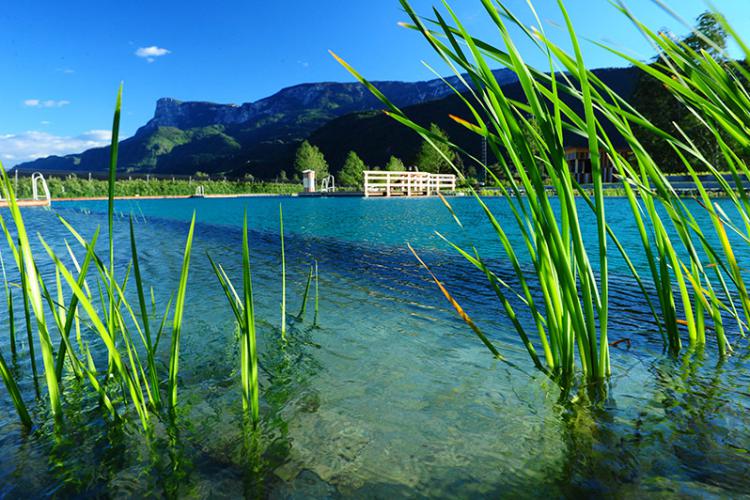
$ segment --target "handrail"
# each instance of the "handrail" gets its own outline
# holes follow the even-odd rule
[[[51,196],[46,180],[41,172],[34,172],[31,179],[32,181],[32,196],[33,200],[39,200],[38,182],[41,181],[47,202],[51,202]]]
[[[320,192],[335,192],[335,180],[333,175],[330,175],[321,180],[321,187]]]

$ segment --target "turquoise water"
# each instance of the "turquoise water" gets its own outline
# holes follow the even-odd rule
[[[160,426],[149,440],[133,424],[105,425],[97,400],[70,380],[66,388],[66,427],[54,436],[43,400],[33,405],[40,428],[26,436],[19,427],[5,391],[0,392],[0,496],[78,495],[97,496],[274,497],[523,497],[627,495],[674,496],[738,496],[750,491],[750,396],[745,344],[730,359],[718,364],[712,347],[674,359],[662,353],[661,340],[621,262],[614,258],[611,340],[630,338],[633,347],[612,349],[614,375],[606,401],[596,406],[557,404],[560,391],[535,372],[496,361],[451,310],[406,248],[407,241],[416,247],[467,310],[516,366],[527,367],[526,354],[484,281],[434,234],[435,229],[461,244],[475,243],[501,276],[509,274],[492,231],[473,199],[451,200],[466,229],[460,230],[438,199],[401,200],[248,198],[242,199],[141,200],[117,203],[118,269],[123,274],[129,258],[126,215],[134,214],[144,276],[162,306],[176,287],[188,223],[194,209],[198,215],[183,337],[180,376],[180,409],[175,427]],[[239,284],[241,227],[243,210],[248,210],[261,359],[262,459],[249,461],[243,449],[239,379],[233,319],[204,255],[210,252]],[[299,308],[309,263],[316,258],[320,265],[320,327],[311,328],[311,308],[305,322],[292,322],[289,347],[281,349],[278,342],[280,279],[278,205],[283,204],[287,244],[289,311],[293,316]],[[67,233],[55,217],[60,214],[89,236],[97,225],[106,226],[106,202],[62,202],[47,210],[25,210],[28,225],[61,250]],[[625,200],[610,199],[607,208],[623,242],[634,246],[637,236]],[[25,395],[34,393],[23,351],[16,368]],[[488,201],[512,229],[503,200]],[[593,241],[593,223],[585,236]]]

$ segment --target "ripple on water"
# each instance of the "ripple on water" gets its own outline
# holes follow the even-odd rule
[[[196,232],[181,355],[179,433],[160,423],[149,441],[131,424],[114,429],[104,421],[94,397],[74,397],[74,384],[66,385],[66,406],[73,415],[63,443],[55,443],[47,421],[37,433],[24,437],[14,420],[6,393],[0,393],[0,453],[0,496],[59,494],[130,496],[177,493],[190,497],[239,496],[255,493],[259,481],[265,495],[278,497],[383,496],[532,496],[537,490],[546,496],[668,494],[736,495],[747,491],[749,381],[744,352],[717,367],[713,351],[672,359],[662,354],[660,338],[628,274],[615,266],[613,273],[610,338],[631,338],[633,347],[612,349],[615,375],[605,404],[591,409],[584,403],[560,409],[555,388],[527,366],[526,353],[481,276],[424,231],[452,223],[439,203],[396,204],[352,202],[351,210],[337,210],[335,217],[311,203],[285,200],[290,311],[296,315],[310,262],[316,257],[321,267],[321,328],[310,329],[311,307],[306,322],[293,324],[287,348],[279,346],[279,276],[277,220],[278,200],[219,204],[208,202],[141,203],[146,219],[136,225],[144,280],[155,285],[157,302],[162,309],[175,287],[191,208],[208,209]],[[261,364],[263,443],[267,450],[262,462],[245,462],[234,323],[204,256],[209,251],[239,283],[239,223],[244,203],[253,208],[251,242]],[[520,370],[494,360],[453,313],[402,243],[412,240],[463,306]],[[29,211],[29,223],[62,251],[65,232],[51,212]],[[73,205],[59,211],[88,234],[105,221],[98,209],[83,214]],[[480,245],[492,245],[470,204],[458,207]],[[489,261],[494,271],[512,283],[512,272],[496,252]],[[33,392],[27,363],[18,363],[24,394]],[[129,256],[128,245],[117,245],[117,263],[122,276]],[[126,219],[117,219],[117,241],[127,241]],[[403,218],[412,213],[424,225],[404,227]],[[35,419],[44,422],[44,403],[36,406]],[[101,362],[107,353],[98,347],[95,354]],[[157,360],[166,367],[166,348]],[[45,276],[54,279],[49,267],[41,266]]]

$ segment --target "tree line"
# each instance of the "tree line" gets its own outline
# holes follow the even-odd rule
[[[385,166],[368,166],[355,151],[349,151],[343,164],[336,170],[335,177],[338,186],[357,188],[363,188],[363,171],[368,170],[406,171],[407,167],[402,159],[392,155]],[[442,142],[436,143],[436,147],[424,140],[412,166],[422,172],[435,173],[453,173],[452,163],[460,167],[462,163],[459,156],[448,146]],[[301,177],[304,170],[314,170],[316,174],[316,179],[321,180],[331,174],[331,169],[322,151],[316,146],[306,140],[301,143],[296,152],[294,162],[295,177]],[[431,133],[448,140],[448,134],[433,122],[430,127]],[[466,173],[476,175],[476,168],[470,167]]]

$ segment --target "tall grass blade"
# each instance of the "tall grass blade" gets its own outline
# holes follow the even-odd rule
[[[235,316],[240,332],[240,366],[243,410],[255,429],[259,421],[259,393],[258,370],[255,317],[249,254],[247,212],[245,212],[243,223],[242,254],[243,293],[241,298],[223,268],[219,265],[208,254],[208,259]]]
[[[0,267],[2,270],[2,274],[8,310],[8,318],[9,338],[11,350],[11,354],[14,359],[17,353],[15,331],[15,323],[12,294],[5,268],[4,260],[2,256],[2,252],[0,252]]]
[[[42,296],[39,284],[39,277],[23,219],[10,181],[4,168],[0,165],[0,171],[2,175],[2,187],[3,197],[7,200],[9,209],[16,229],[18,244],[19,262],[23,262],[24,289],[27,291],[36,320],[44,367],[45,376],[52,414],[58,424],[62,422],[62,405],[60,389],[55,371],[54,351],[48,329]]]
[[[280,203],[279,208],[280,238],[281,246],[282,284],[281,311],[281,334],[282,340],[286,340],[286,273],[285,250],[284,235],[283,212],[282,206]]]
[[[115,303],[114,282],[115,276],[114,261],[115,257],[114,252],[114,199],[119,141],[119,132],[123,85],[121,82],[117,95],[113,120],[111,139],[108,188],[108,209],[107,213],[108,229],[109,269],[110,280],[108,284],[109,305],[107,319],[108,328],[114,339],[115,331],[115,326],[114,322],[115,312]],[[110,357],[110,366],[112,361]]]
[[[310,266],[309,273],[307,279],[300,310],[297,316],[298,320],[303,320],[305,315],[307,304],[311,283],[313,276],[313,266]]]
[[[258,370],[255,321],[249,254],[247,216],[245,212],[243,227],[243,307],[244,317],[243,326],[243,345],[242,349],[245,354],[242,366],[244,384],[244,399],[247,400],[244,411],[250,411],[252,425],[256,426],[259,421],[259,393]],[[283,221],[282,223],[282,239],[283,237]]]
[[[10,395],[22,424],[26,429],[30,429],[32,426],[32,421],[22,397],[17,384],[1,352],[0,353],[0,375],[7,390]]]
[[[194,211],[185,247],[181,274],[174,307],[173,323],[171,339],[168,387],[170,408],[174,410],[176,408],[178,400],[177,396],[179,364],[180,338],[184,311],[191,252],[196,216]]]
[[[131,216],[129,223],[130,229],[131,251],[131,255],[133,266],[133,270],[140,310],[140,318],[142,322],[147,358],[147,362],[150,385],[150,396],[156,408],[160,407],[160,394],[158,376],[156,365],[154,345],[149,320],[149,313],[143,287],[134,228]]]
[[[319,279],[318,266],[318,262],[316,259],[314,263],[315,277],[315,292],[314,313],[313,326],[318,326],[319,304]]]

